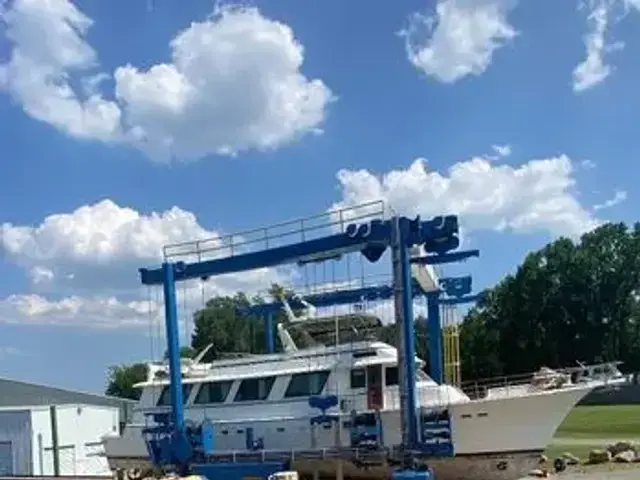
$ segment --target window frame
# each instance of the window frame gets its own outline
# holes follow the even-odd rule
[[[385,367],[385,374],[384,372],[385,380],[385,386],[398,386],[399,384],[399,370],[397,366],[387,366],[389,367]],[[393,372],[391,371],[395,371],[395,383],[389,383],[389,372]]]
[[[366,368],[360,367],[355,367],[357,368],[352,368],[350,371],[350,388],[353,390],[365,389],[367,385],[367,375]],[[363,384],[362,386],[354,386],[354,374],[357,370],[357,372],[362,372]]]
[[[295,373],[290,376],[288,384],[284,394],[284,398],[291,398],[308,397],[321,394],[320,393],[324,390],[331,372],[328,370],[318,370],[320,371],[302,372]],[[305,376],[308,380],[305,386],[309,387],[306,393],[291,392],[292,384],[293,386],[295,380],[300,378]],[[312,390],[311,388],[311,379],[313,375],[321,375],[320,380],[318,383],[319,388]]]
[[[156,402],[156,406],[163,407],[171,406],[171,402],[170,385],[164,385]],[[187,403],[190,395],[193,390],[193,383],[183,383],[182,386],[183,401],[183,405]],[[166,399],[166,403],[164,402]]]
[[[233,386],[233,380],[219,380],[217,381],[211,381],[202,383],[194,400],[194,405],[220,404],[226,402],[230,394],[231,390]],[[204,402],[199,400],[200,396],[204,391],[205,388],[209,388],[210,385],[225,385],[225,384],[229,385],[223,399],[215,401],[210,401],[210,395],[208,398],[209,401]]]
[[[234,403],[253,402],[263,401],[267,400],[271,393],[276,379],[276,375],[270,375],[270,376],[246,378],[241,380],[235,393],[233,401]],[[252,381],[257,381],[255,382],[263,381],[267,382],[266,394],[257,398],[239,398],[240,394],[241,394],[243,385],[247,382],[251,382]]]

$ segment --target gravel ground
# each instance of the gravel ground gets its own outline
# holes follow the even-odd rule
[[[640,477],[640,467],[636,466],[622,467],[602,466],[604,467],[593,467],[586,471],[569,471],[556,475],[551,475],[548,479],[559,480],[638,480]],[[520,480],[533,480],[533,477],[525,477]]]
[[[630,469],[613,470],[605,469],[598,471],[595,470],[587,472],[571,472],[562,474],[557,476],[557,480],[637,480],[640,476],[640,471],[636,468],[628,468]]]

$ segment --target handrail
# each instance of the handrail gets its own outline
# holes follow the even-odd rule
[[[356,223],[363,220],[384,217],[385,213],[385,205],[383,200],[378,200],[334,210],[302,218],[287,221],[265,227],[256,228],[222,236],[165,245],[163,249],[163,255],[166,260],[193,255],[197,255],[199,260],[202,254],[216,252],[225,249],[230,249],[230,256],[235,255],[238,247],[263,242],[263,248],[270,248],[270,241],[297,234],[301,235],[299,241],[308,240],[308,233],[333,227],[340,226],[339,231],[344,232],[346,228],[346,223]],[[358,214],[349,215],[350,212],[373,207],[372,211]],[[292,226],[296,227],[279,233],[269,233],[273,230]],[[327,222],[309,225],[310,221],[326,218]],[[258,238],[245,239],[257,233],[263,234]],[[201,248],[208,243],[213,243],[213,246]]]
[[[499,389],[506,390],[506,396],[510,395],[509,389],[531,384],[531,382],[536,375],[541,375],[541,371],[493,377],[482,378],[475,380],[467,381],[463,381],[460,386],[461,390],[472,399],[486,398],[489,389]],[[603,380],[606,384],[617,377],[619,373],[617,368],[622,362],[616,361],[580,366],[560,368],[551,370],[556,374],[565,375],[572,379],[576,373],[586,373],[585,380]],[[610,370],[604,378],[599,378],[589,374],[593,370],[606,367]],[[513,390],[512,394],[520,393]]]

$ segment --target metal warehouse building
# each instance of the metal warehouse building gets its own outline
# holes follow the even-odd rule
[[[84,393],[0,378],[0,475],[111,475],[105,457],[97,455],[102,451],[102,436],[110,434],[118,434],[136,402],[116,398]]]

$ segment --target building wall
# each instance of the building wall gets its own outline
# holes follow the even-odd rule
[[[2,452],[0,455],[0,475],[29,475],[33,474],[31,467],[32,448],[31,439],[31,414],[29,410],[14,410],[12,411],[0,411],[0,449]]]
[[[51,446],[51,435],[50,412],[48,407],[38,407],[31,410],[31,421],[32,465],[33,475],[45,475],[45,472],[48,471],[45,465],[44,450],[45,445]],[[53,470],[51,466],[51,471]]]
[[[56,407],[60,469],[60,475],[111,475],[106,458],[90,455],[102,450],[101,436],[118,431],[119,409],[115,407],[108,407],[85,405],[65,405]],[[32,419],[33,469],[36,475],[54,475],[53,444],[50,409],[41,407],[33,410]]]
[[[111,474],[105,457],[94,457],[90,454],[102,449],[101,439],[104,435],[118,433],[119,423],[119,408],[109,407],[78,405],[58,407],[58,423],[59,445],[68,449],[67,458],[71,453],[75,459],[73,475],[79,475],[83,474],[98,475],[103,473]]]

